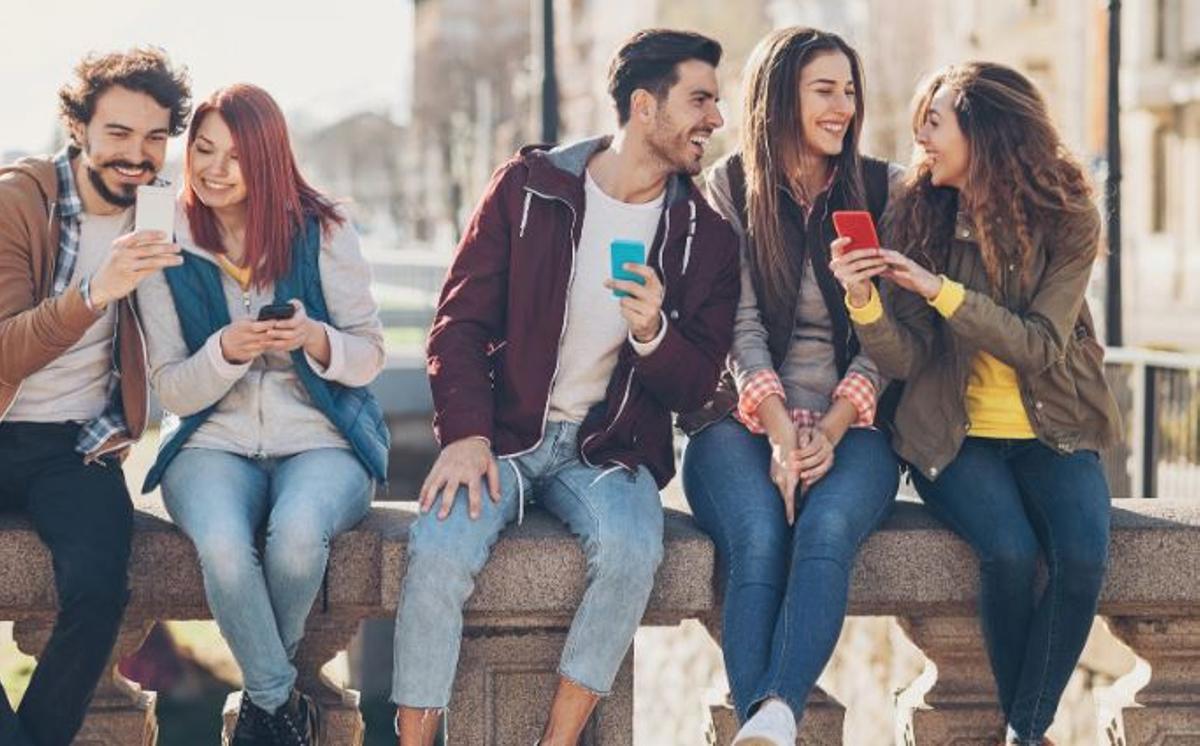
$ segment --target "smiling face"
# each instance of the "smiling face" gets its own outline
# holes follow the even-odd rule
[[[188,183],[202,203],[213,210],[244,204],[247,196],[246,184],[239,164],[237,149],[230,129],[220,114],[215,111],[204,116],[189,147],[188,158]]]
[[[635,114],[646,127],[644,136],[648,150],[674,170],[694,175],[700,173],[707,143],[713,132],[725,123],[718,107],[718,86],[715,67],[701,60],[688,60],[677,65],[679,80],[660,101],[645,90],[636,91],[632,105]]]
[[[135,203],[137,186],[152,183],[163,165],[169,132],[170,110],[160,105],[148,94],[114,85],[97,98],[93,115],[89,123],[75,122],[71,124],[71,135],[81,149],[80,163],[86,173],[88,183],[104,201],[116,207],[127,208]]]
[[[799,119],[801,124],[803,148],[805,156],[826,158],[839,155],[845,146],[846,136],[855,114],[857,93],[850,60],[842,52],[830,52],[816,56],[802,68],[799,84]]]
[[[955,89],[941,85],[931,99],[923,120],[917,129],[916,140],[923,152],[923,156],[929,168],[933,185],[951,187],[961,191],[966,185],[969,165],[969,144],[960,127],[954,106],[958,93]]]

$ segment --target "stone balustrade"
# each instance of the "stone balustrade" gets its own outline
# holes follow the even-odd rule
[[[1111,566],[1100,608],[1112,631],[1150,665],[1149,683],[1136,692],[1137,705],[1125,706],[1146,675],[1136,671],[1096,696],[1101,727],[1111,744],[1200,744],[1200,501],[1120,500],[1114,509]],[[969,550],[914,504],[904,503],[865,547],[856,566],[851,597],[851,614],[896,616],[931,664],[897,699],[900,730],[909,744],[992,744],[1002,724],[976,618],[977,569]],[[584,586],[584,561],[573,537],[548,515],[532,510],[523,525],[509,530],[499,542],[467,608],[467,629],[448,723],[451,743],[499,746],[534,742],[555,680],[559,650]],[[411,504],[379,504],[361,525],[335,540],[325,592],[317,599],[298,658],[302,688],[319,698],[325,711],[323,743],[357,745],[364,738],[357,693],[321,676],[321,667],[347,646],[363,619],[393,615],[405,567],[405,541],[415,514]],[[135,651],[155,619],[208,619],[197,559],[189,541],[169,522],[159,503],[141,502],[138,511],[131,572],[133,594],[115,654]],[[0,522],[0,619],[15,620],[14,635],[20,649],[36,657],[46,642],[55,609],[50,558],[25,520],[5,516]],[[672,626],[689,617],[705,621],[713,632],[718,615],[712,546],[687,515],[671,511],[666,524],[666,553],[644,624]],[[112,746],[156,742],[155,696],[115,673],[97,692],[78,744]],[[620,672],[613,696],[604,702],[587,734],[588,744],[632,744],[633,651]],[[799,742],[840,743],[845,710],[831,696],[816,692]],[[718,740],[726,743],[735,725],[727,706],[711,708]]]

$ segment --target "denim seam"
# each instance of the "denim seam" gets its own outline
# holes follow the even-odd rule
[[[1032,498],[1029,503],[1047,527],[1046,538],[1048,546],[1044,547],[1052,588],[1048,598],[1042,602],[1050,604],[1046,646],[1039,683],[1039,687],[1030,716],[1030,729],[1039,728],[1039,714],[1047,686],[1046,677],[1051,657],[1056,645],[1058,609],[1062,585],[1060,572],[1061,570],[1050,522],[1038,500]]]
[[[988,624],[985,611],[987,606],[988,584],[983,581],[982,572],[982,559],[978,563],[980,567],[980,592],[978,602],[978,613],[981,629],[984,633],[985,651],[988,655],[993,677],[999,687],[995,666],[990,659],[990,646],[987,639]],[[953,516],[951,511],[931,510],[935,518],[943,522],[961,539],[966,541],[968,534]],[[928,507],[932,507],[925,496],[921,495],[922,503]],[[934,482],[929,482],[930,486],[934,486]],[[1006,719],[1010,713],[1006,713]],[[1014,693],[1014,703],[1016,698]]]
[[[722,589],[722,632],[725,625],[724,614],[729,608],[725,598],[728,592],[729,581],[733,574],[733,548],[732,543],[724,532],[704,532],[712,538],[718,550],[718,555],[723,553],[728,560],[726,570],[727,577],[723,579],[726,587]],[[720,503],[716,500],[706,478],[700,481],[701,489],[697,492],[705,498],[711,513],[721,525],[725,523],[725,512],[719,508]],[[749,702],[746,711],[739,713],[741,722],[748,718],[750,710],[757,702]],[[731,696],[733,686],[731,681]],[[735,701],[735,710],[737,705]]]
[[[579,495],[581,494],[557,473],[550,478],[562,485],[567,491],[584,509],[595,527],[593,538],[597,547],[597,554],[603,549],[603,538],[600,532],[601,523],[591,505]],[[562,655],[563,662],[574,655],[577,644],[572,635],[568,634]],[[578,615],[574,622],[581,627],[585,625],[586,618]],[[576,610],[576,614],[582,611],[586,613],[589,609],[582,606]]]
[[[576,678],[565,672],[561,664],[557,669],[557,673],[563,679],[595,696],[602,698],[610,696],[611,690],[605,691],[600,691],[583,683]]]

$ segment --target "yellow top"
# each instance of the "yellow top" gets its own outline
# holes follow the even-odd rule
[[[965,397],[965,404],[970,424],[969,434],[975,437],[1016,439],[1036,438],[1023,404],[1015,370],[987,352],[979,351],[972,360]],[[943,283],[938,295],[928,302],[944,317],[949,319],[965,301],[965,287],[943,276]],[[873,323],[883,316],[883,308],[877,293],[873,289],[867,305],[857,308],[852,306],[847,298],[846,303],[851,319],[856,323],[864,325]]]
[[[247,267],[241,267],[233,263],[223,254],[215,254],[217,260],[222,269],[232,278],[237,282],[243,291],[247,290],[251,284],[253,273],[251,268]]]

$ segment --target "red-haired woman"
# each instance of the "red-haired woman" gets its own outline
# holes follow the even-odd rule
[[[381,326],[370,290],[370,273],[354,231],[331,202],[306,183],[296,167],[282,113],[267,92],[244,83],[220,90],[198,108],[189,130],[177,241],[184,251],[184,264],[144,281],[138,301],[147,332],[152,383],[165,410],[160,452],[143,489],[161,485],[167,511],[198,548],[209,606],[242,669],[245,689],[232,743],[310,744],[319,727],[314,702],[295,691],[294,655],[325,571],[330,539],[357,523],[369,508],[376,482],[385,478],[388,438],[379,407],[365,388],[385,363]],[[265,528],[265,547],[260,557],[255,536]]]

